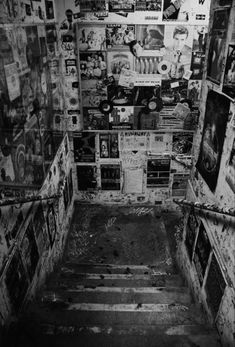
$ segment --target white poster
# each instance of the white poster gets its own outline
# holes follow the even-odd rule
[[[19,74],[18,76],[17,65],[15,61],[14,63],[7,65],[4,66],[7,84],[9,97],[10,101],[12,101],[21,95],[20,89]]]
[[[126,169],[124,172],[124,189],[125,193],[142,193],[143,191],[143,169]]]

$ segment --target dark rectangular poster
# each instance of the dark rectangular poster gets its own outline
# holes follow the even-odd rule
[[[73,141],[74,145],[74,161],[77,162],[95,162],[95,133],[94,133],[82,132],[79,137],[74,137]]]
[[[77,179],[78,189],[84,191],[88,190],[92,190],[96,189],[97,185],[96,176],[96,167],[94,166],[86,165],[82,166],[77,166]]]
[[[205,288],[207,295],[207,300],[208,304],[212,311],[215,318],[219,308],[220,304],[223,296],[226,285],[222,272],[214,254],[213,254],[208,274],[205,286]]]
[[[201,286],[203,282],[203,280],[207,266],[211,248],[210,242],[205,228],[202,222],[200,225],[199,232],[196,244],[194,258],[194,262],[198,276]]]
[[[193,209],[191,209],[188,216],[186,227],[186,231],[185,244],[190,260],[192,260],[193,250],[197,232],[198,222],[195,213]]]
[[[99,137],[100,143],[100,158],[117,158],[119,157],[118,142],[118,134],[100,134],[100,139]]]
[[[14,255],[6,272],[5,282],[10,300],[11,304],[17,313],[23,301],[28,288],[29,283],[27,277],[26,271],[23,265],[22,260],[20,256],[20,253],[17,251]]]
[[[120,190],[120,165],[101,165],[101,189],[104,190]]]
[[[214,192],[216,188],[219,171],[222,152],[230,105],[229,99],[224,96],[217,93],[211,90],[208,93],[206,104],[206,109],[205,113],[204,124],[201,142],[199,155],[196,167],[203,178],[206,182],[212,192]]]
[[[230,97],[234,99],[235,99],[235,46],[234,44],[230,44],[228,47],[227,57],[225,71],[223,85],[223,93],[227,94]]]

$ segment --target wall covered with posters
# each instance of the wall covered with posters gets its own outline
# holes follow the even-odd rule
[[[19,202],[15,199],[8,199],[9,202],[13,200],[15,204],[7,206],[0,206],[0,305],[1,309],[0,318],[0,326],[7,323],[9,318],[19,313],[23,304],[35,294],[37,288],[42,285],[47,275],[52,272],[55,265],[62,256],[73,208],[73,186],[69,145],[68,137],[66,136],[62,142],[50,167],[50,169],[41,189],[33,197],[39,198],[37,201],[24,203]],[[59,194],[56,199],[45,199]]]
[[[184,196],[189,175],[192,152],[193,133],[197,125],[199,112],[198,108],[201,90],[201,83],[204,65],[210,0],[186,1],[98,1],[62,1],[57,2],[56,8],[65,91],[65,118],[70,120],[67,124],[67,129],[73,131],[74,174],[77,179],[76,189],[77,199],[112,202],[143,202],[161,203],[174,196]]]
[[[209,29],[209,43],[206,55],[206,62],[207,70],[202,83],[202,98],[200,104],[201,115],[199,120],[199,124],[194,141],[194,157],[190,183],[187,193],[187,200],[223,208],[225,215],[198,209],[196,203],[194,207],[185,209],[185,220],[183,241],[179,248],[179,258],[184,272],[198,301],[201,302],[211,321],[215,322],[222,339],[223,346],[233,346],[235,333],[234,327],[235,291],[234,265],[235,223],[234,211],[235,171],[234,149],[235,141],[235,96],[234,92],[235,82],[234,78],[235,10],[235,1],[221,0],[215,0],[211,9]]]

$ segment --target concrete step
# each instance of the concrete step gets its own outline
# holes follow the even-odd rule
[[[185,287],[164,288],[148,287],[93,287],[87,288],[83,286],[77,286],[77,289],[70,289],[60,290],[56,287],[49,291],[43,291],[39,297],[39,300],[46,302],[51,302],[57,300],[64,302],[76,303],[107,303],[111,304],[126,303],[152,303],[158,304],[162,303],[167,304],[175,303],[188,304],[192,301],[189,292],[189,290]]]
[[[64,270],[52,277],[50,279],[47,284],[48,289],[52,286],[58,286],[58,288],[69,288],[74,289],[77,285],[92,286],[101,286],[110,287],[114,286],[119,287],[147,287],[151,286],[156,287],[170,287],[183,286],[183,282],[182,278],[178,275],[169,275],[165,273],[155,273],[150,275],[138,274],[112,274],[102,273],[98,274],[94,273],[79,273],[72,271],[74,270],[62,269]]]
[[[129,272],[129,271],[134,274],[149,274],[153,272],[154,271],[159,272],[159,271],[163,272],[166,269],[167,265],[165,261],[163,262],[157,262],[156,264],[152,265],[144,265],[112,264],[108,264],[86,263],[79,263],[73,262],[69,261],[71,262],[65,262],[62,267],[58,269],[59,271],[64,268],[74,270],[74,272],[83,273],[83,272],[94,273],[100,273],[125,274]]]
[[[14,345],[16,347],[35,347],[39,346],[48,347],[91,347],[95,346],[108,347],[181,347],[196,347],[194,346],[206,347],[211,346],[216,347],[220,346],[218,335],[215,330],[205,328],[203,325],[158,325],[145,327],[147,325],[131,326],[122,325],[120,326],[92,326],[88,327],[80,326],[67,326],[41,325],[39,330],[35,331],[30,335],[23,332]]]
[[[57,322],[58,325],[75,325],[78,323],[84,325],[114,325],[118,324],[135,325],[141,325],[144,321],[145,325],[162,324],[205,324],[204,319],[199,310],[192,305],[170,304],[144,304],[140,303],[136,304],[105,304],[83,303],[66,303],[59,301],[55,301],[50,303],[47,302],[35,304],[28,308],[27,311],[31,318],[37,318],[42,322],[53,324]]]

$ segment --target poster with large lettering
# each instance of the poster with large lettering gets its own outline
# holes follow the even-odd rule
[[[217,186],[217,182],[220,166],[221,157],[223,148],[224,139],[228,117],[230,105],[229,99],[222,95],[210,90],[207,96],[206,107],[203,130],[200,148],[199,156],[196,165],[196,167],[203,178],[209,187],[212,192],[214,192]]]

